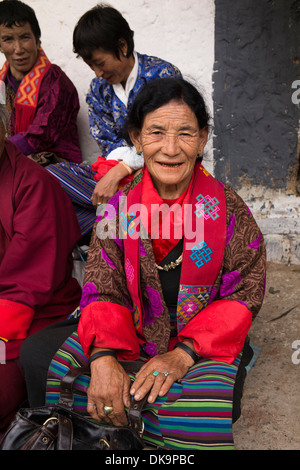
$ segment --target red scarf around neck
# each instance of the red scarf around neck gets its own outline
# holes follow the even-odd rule
[[[178,243],[182,237],[184,232],[184,219],[182,216],[182,207],[188,202],[190,195],[190,190],[192,183],[189,186],[176,200],[165,200],[160,197],[157,191],[154,187],[149,171],[145,167],[143,174],[143,189],[140,203],[146,207],[148,216],[148,233],[152,241],[153,250],[156,263],[159,264]]]

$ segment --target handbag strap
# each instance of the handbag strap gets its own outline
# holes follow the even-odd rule
[[[73,409],[73,404],[74,400],[73,393],[73,385],[76,379],[81,375],[85,375],[90,376],[91,374],[89,366],[84,366],[71,369],[65,374],[61,380],[60,389],[60,397],[58,403],[60,405],[71,410]]]
[[[71,420],[65,416],[61,416],[58,412],[57,416],[58,420],[58,426],[57,445],[57,449],[72,450],[73,440],[73,424]]]
[[[57,450],[72,450],[73,432],[73,427],[72,422],[69,418],[62,416],[58,413],[56,413],[43,424],[25,443],[20,450],[51,450],[56,440],[57,442]]]
[[[71,369],[65,374],[61,381],[60,396],[58,404],[72,411],[74,402],[73,391],[73,385],[76,379],[81,375],[91,376],[90,366],[83,366]],[[143,425],[141,415],[142,409],[147,400],[149,393],[142,399],[138,401],[134,399],[132,399],[128,412],[128,421],[130,426],[140,434],[143,432]],[[145,362],[142,361],[118,361],[127,372],[137,373]]]

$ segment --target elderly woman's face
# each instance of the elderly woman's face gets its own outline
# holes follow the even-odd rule
[[[188,105],[183,102],[171,101],[171,102],[146,115],[141,132],[135,131],[130,135],[138,151],[143,151],[145,164],[150,172],[154,185],[162,198],[169,199],[176,199],[187,188],[190,182],[196,161],[197,155],[202,153],[207,141],[207,137],[208,133],[207,129],[199,129],[198,121],[194,113]]]

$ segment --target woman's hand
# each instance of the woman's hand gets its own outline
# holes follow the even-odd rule
[[[120,182],[124,177],[128,176],[128,172],[124,166],[119,163],[119,164],[110,169],[105,176],[104,175],[96,185],[91,199],[93,205],[96,206],[100,203],[104,204],[118,191]]]
[[[189,369],[194,363],[193,359],[184,351],[181,349],[177,348],[162,355],[155,356],[145,363],[137,374],[136,379],[130,390],[131,395],[133,395],[136,400],[140,400],[150,391],[148,402],[152,403],[156,400],[157,396],[163,396],[167,393],[174,382],[184,377]],[[160,372],[155,376],[154,372]]]
[[[115,358],[108,356],[103,356],[91,362],[91,379],[89,387],[87,391],[88,403],[87,410],[92,417],[97,420],[103,420],[107,423],[117,426],[127,425],[127,418],[124,407],[129,407],[130,403],[130,396],[129,392],[131,383],[130,379],[122,367]],[[110,406],[114,410],[109,414],[105,414],[104,410],[104,406]]]

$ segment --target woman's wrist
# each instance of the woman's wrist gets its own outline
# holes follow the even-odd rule
[[[174,346],[174,350],[176,348],[178,348],[184,351],[193,359],[194,363],[194,365],[197,361],[198,363],[199,357],[195,351],[189,346],[185,343],[183,342],[179,342]]]
[[[116,359],[117,359],[117,355],[116,355],[115,351],[111,350],[107,350],[101,349],[103,350],[98,350],[92,353],[90,356],[88,361],[89,365],[96,359],[100,358],[101,357],[109,357],[107,356],[113,357]]]
[[[129,172],[129,167],[123,161],[119,161],[118,164],[113,169],[118,176],[120,180],[127,176],[128,176]]]
[[[128,176],[128,171],[122,163],[120,160],[117,164],[111,168],[110,169],[107,174],[111,175],[110,176],[110,179],[120,182],[124,177]],[[97,183],[97,184],[101,182],[101,180]]]
[[[126,169],[128,175],[131,175],[132,174],[134,170],[123,161],[119,161],[119,162],[124,168],[125,169]]]

